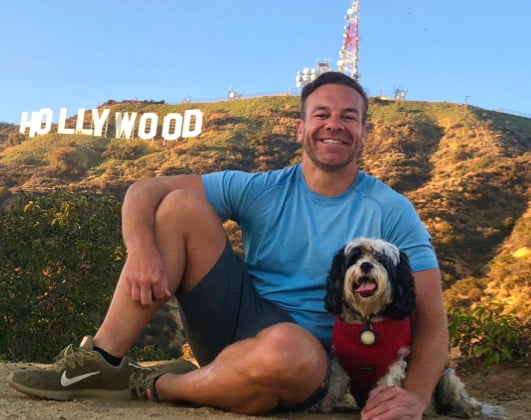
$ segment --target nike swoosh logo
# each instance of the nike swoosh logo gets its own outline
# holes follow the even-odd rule
[[[67,387],[72,385],[85,379],[98,374],[101,372],[99,371],[91,372],[86,374],[80,375],[74,377],[68,378],[66,374],[66,370],[64,370],[60,380],[60,382],[63,387]]]

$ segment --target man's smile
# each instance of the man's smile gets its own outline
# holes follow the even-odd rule
[[[318,139],[318,141],[324,144],[331,145],[349,145],[350,142],[345,140],[342,140],[334,138],[322,138]]]
[[[343,142],[339,140],[332,139],[328,139],[328,138],[326,139],[321,139],[322,142],[326,144],[343,144]]]

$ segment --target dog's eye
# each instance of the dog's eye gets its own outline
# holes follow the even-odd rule
[[[347,266],[353,265],[362,255],[362,253],[360,249],[356,247],[357,248],[352,249],[348,256],[347,261]]]

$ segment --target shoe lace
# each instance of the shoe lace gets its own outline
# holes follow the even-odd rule
[[[129,377],[130,390],[134,399],[143,400],[148,399],[147,392],[149,390],[152,396],[152,398],[155,397],[154,393],[152,389],[152,383],[156,377],[155,373],[159,371],[158,369],[154,368],[150,368],[144,367],[134,364],[132,371]]]
[[[55,357],[55,361],[54,366],[57,371],[63,370],[68,367],[70,368],[74,368],[77,366],[83,366],[86,361],[93,360],[99,360],[100,358],[98,353],[94,351],[90,351],[79,347],[75,347],[72,343],[66,347]]]

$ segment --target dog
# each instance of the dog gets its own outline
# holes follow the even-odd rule
[[[344,404],[346,393],[352,395],[359,407],[363,407],[372,388],[379,385],[402,386],[406,373],[411,341],[411,316],[415,308],[415,284],[407,255],[392,244],[381,239],[359,238],[349,243],[335,254],[328,274],[324,308],[336,316],[333,330],[332,347],[333,356],[327,401],[319,406],[322,412]],[[479,402],[469,396],[463,383],[452,368],[446,367],[435,388],[431,405],[426,414],[436,414],[464,418],[484,418],[507,419],[504,408]]]

